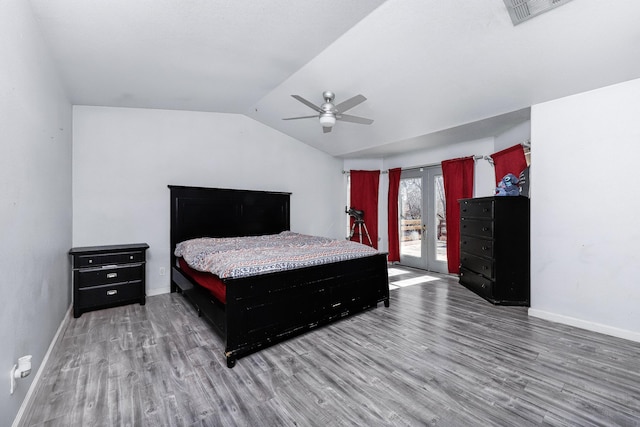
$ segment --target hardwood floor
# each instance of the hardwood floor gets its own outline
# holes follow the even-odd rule
[[[530,317],[524,307],[495,307],[459,285],[454,278],[397,267],[405,271],[389,277],[398,287],[391,291],[391,306],[378,308],[324,327],[239,360],[235,368],[228,369],[222,354],[223,342],[178,293],[148,297],[145,307],[137,304],[83,314],[79,319],[71,319],[60,344],[54,351],[21,424],[25,426],[334,426],[350,425],[525,426],[531,425],[584,426],[640,425],[640,344]],[[419,276],[427,276],[418,284],[406,285]]]

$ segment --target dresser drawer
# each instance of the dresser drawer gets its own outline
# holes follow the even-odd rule
[[[483,275],[484,276],[491,279],[495,279],[494,272],[494,264],[493,259],[490,259],[477,256],[465,252],[461,252],[461,266],[464,268]]]
[[[486,200],[476,201],[464,200],[460,202],[460,213],[461,217],[466,218],[481,218],[492,219],[494,216],[494,200]]]
[[[135,282],[108,284],[89,288],[79,289],[77,295],[78,301],[76,301],[78,307],[80,308],[104,306],[131,300],[142,299],[144,295],[142,281],[133,281]]]
[[[494,282],[480,274],[471,271],[461,267],[460,274],[460,283],[472,291],[484,298],[492,298],[493,294],[493,290]]]
[[[494,254],[493,241],[488,239],[484,239],[467,236],[461,236],[461,252],[466,252],[475,255],[489,258],[493,258]]]
[[[464,219],[461,219],[460,232],[461,235],[468,235],[489,238],[493,238],[493,226],[494,224],[492,220],[478,220],[462,218]]]
[[[74,258],[74,268],[81,268],[116,264],[145,262],[145,251],[132,251],[130,252],[124,252],[108,253],[94,254],[76,255]]]
[[[74,271],[74,283],[79,288],[83,288],[97,285],[112,284],[140,280],[144,279],[144,270],[145,264],[133,264],[129,265],[80,269]]]

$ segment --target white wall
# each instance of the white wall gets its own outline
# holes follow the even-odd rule
[[[519,143],[523,143],[530,140],[531,132],[531,122],[528,120],[496,136],[494,145],[495,153],[513,146]]]
[[[531,259],[531,315],[640,341],[640,250],[640,228],[638,224],[640,205],[637,188],[637,172],[640,159],[640,79],[534,106],[532,110],[532,148]]]
[[[342,162],[242,115],[196,112],[75,106],[73,125],[73,246],[145,242],[149,244],[147,272],[147,295],[169,292],[169,192],[167,184],[291,192],[291,230],[300,232],[344,239],[344,208],[346,193],[343,183]],[[160,267],[166,270],[166,275],[160,276]]]
[[[389,169],[398,167],[405,168],[409,168],[430,165],[439,165],[442,161],[457,158],[478,155],[489,155],[496,151],[494,145],[494,138],[484,138],[476,140],[468,141],[463,141],[453,144],[422,151],[408,153],[386,158],[384,162],[385,168]],[[474,197],[482,197],[494,195],[495,185],[493,182],[495,174],[492,166],[486,160],[480,159],[475,162],[474,177]]]
[[[2,276],[0,283],[1,304],[0,321],[0,415],[3,425],[9,425],[16,416],[50,344],[70,305],[71,297],[68,252],[71,242],[71,106],[64,95],[27,2],[20,0],[0,1],[0,144],[2,153],[0,158],[0,269]],[[29,377],[19,380],[14,395],[9,395],[9,371],[19,356],[32,354],[32,372]]]

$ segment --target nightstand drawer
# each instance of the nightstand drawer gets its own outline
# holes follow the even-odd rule
[[[490,200],[474,201],[465,200],[460,202],[460,213],[461,217],[468,218],[483,218],[492,219],[494,215],[494,201]]]
[[[470,220],[462,217],[460,225],[460,235],[469,235],[488,238],[493,238],[493,221],[489,220]]]
[[[79,308],[104,306],[125,301],[140,299],[143,297],[142,285],[142,281],[134,281],[136,282],[120,283],[97,286],[89,288],[79,289],[78,294],[78,299],[77,304]]]
[[[461,252],[461,266],[465,268],[474,272],[479,273],[488,278],[494,279],[493,259],[480,257],[465,252]]]
[[[481,256],[489,258],[493,258],[494,254],[493,247],[493,242],[492,240],[476,238],[468,236],[461,236],[460,244],[461,244],[460,248],[462,252],[467,252],[473,255]]]
[[[145,261],[145,251],[133,251],[131,252],[108,253],[79,255],[74,258],[75,268],[81,268],[115,264],[132,263],[139,263]]]
[[[144,264],[132,264],[119,266],[96,268],[91,268],[76,270],[74,272],[74,283],[79,288],[83,288],[98,285],[112,284],[140,280],[144,279]]]

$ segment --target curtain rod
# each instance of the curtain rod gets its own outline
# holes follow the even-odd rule
[[[380,173],[383,174],[387,174],[388,172],[388,170],[381,170]],[[347,171],[343,170],[342,173],[345,174],[349,175],[350,173],[350,171]]]
[[[474,155],[473,157],[474,161],[481,160],[487,160],[492,166],[494,163],[492,157],[488,155]],[[526,151],[530,152],[531,148],[531,143],[530,138],[520,143]],[[440,165],[440,163],[436,163],[429,165],[417,166],[404,169],[404,167],[402,170],[420,169],[421,168]],[[351,172],[343,170],[342,173],[347,175]],[[388,170],[384,170],[379,173],[384,174],[388,173]]]
[[[404,171],[409,170],[410,170],[426,168],[438,166],[441,166],[441,163],[434,163],[430,164],[417,166],[414,166],[400,169]],[[489,161],[490,162],[492,162],[492,159],[488,156],[477,155],[473,156],[474,160],[483,159],[483,158]],[[381,170],[380,173],[383,174],[387,174],[389,170]],[[348,175],[350,174],[350,171],[347,171],[343,170],[342,173]]]
[[[493,159],[490,155],[475,155],[473,156],[474,160],[478,160],[482,159],[486,160],[492,165],[494,164]],[[526,140],[519,144],[523,147],[524,152],[526,153],[531,151],[531,145],[530,138]]]
[[[493,159],[490,157],[492,156],[484,155],[474,155],[473,157],[474,161],[481,160],[486,160],[491,164],[493,165]]]
[[[418,166],[411,167],[405,168],[401,168],[403,171],[408,170],[418,169],[431,167],[435,166],[439,166],[442,164],[440,163],[434,163],[434,164]],[[473,157],[474,161],[483,159],[488,161],[489,163],[493,164],[493,160],[490,156],[486,155],[474,155]],[[381,170],[380,173],[383,174],[387,174],[389,170]],[[350,174],[350,171],[343,170],[342,173],[348,175]]]

